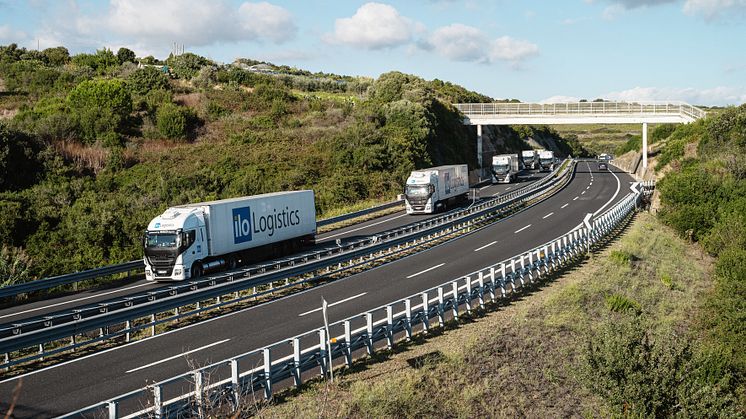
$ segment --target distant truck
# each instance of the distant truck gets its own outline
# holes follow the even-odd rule
[[[432,213],[444,210],[449,206],[458,201],[465,201],[468,197],[469,186],[468,179],[468,165],[448,165],[412,171],[406,182],[405,193],[406,210],[407,214],[426,213]]]
[[[519,163],[518,154],[505,154],[493,156],[491,169],[492,177],[492,184],[501,183],[510,183],[516,180],[519,172]]]
[[[553,151],[545,150],[541,150],[538,155],[539,159],[540,169],[542,171],[553,171],[555,164],[555,160]]]
[[[302,190],[259,195],[183,205],[169,208],[150,222],[144,237],[144,257],[146,280],[182,280],[199,277],[206,272],[235,267],[240,264],[279,256],[297,250],[301,247],[315,243],[316,219],[313,190]]]
[[[522,150],[521,155],[522,159],[524,168],[534,170],[538,167],[538,156],[536,150]]]

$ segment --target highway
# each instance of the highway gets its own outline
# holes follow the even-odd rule
[[[625,196],[633,179],[628,175],[609,165],[613,171],[598,171],[595,164],[580,162],[572,182],[555,195],[536,205],[470,234],[377,268],[270,302],[176,330],[9,379],[0,381],[1,407],[5,409],[15,386],[21,385],[14,416],[19,417],[58,415],[80,408],[190,370],[196,365],[203,365],[231,357],[322,326],[319,308],[322,297],[332,304],[329,311],[330,322],[346,318],[443,283],[541,244],[570,230],[581,223],[586,213],[599,213]],[[365,224],[347,228],[344,235],[366,234],[367,228],[389,229],[389,221],[375,225],[383,218]],[[405,218],[400,213],[388,216],[392,225]],[[336,232],[330,232],[325,239],[335,239]]]
[[[42,316],[82,306],[93,305],[108,300],[154,290],[164,286],[164,284],[149,282],[145,278],[110,288],[93,289],[73,294],[41,300],[0,309],[0,324],[8,324]],[[339,239],[343,241],[351,240],[357,237],[367,236],[440,215],[441,214],[413,215],[407,215],[403,210],[388,215],[343,228],[330,231],[317,236],[317,241],[320,245]],[[520,187],[526,183],[540,179],[546,173],[529,173],[521,177],[521,183],[491,185],[487,185],[477,188],[477,197],[488,198]]]

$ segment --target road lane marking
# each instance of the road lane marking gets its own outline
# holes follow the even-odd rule
[[[554,214],[554,212],[550,212],[550,213],[544,216],[543,219],[545,219],[549,217]]]
[[[360,297],[366,294],[367,294],[367,292],[363,292],[363,293],[358,294],[339,301],[332,303],[328,304],[328,307],[331,307]],[[312,313],[317,312],[322,310],[322,308],[320,307],[315,309],[299,314],[299,317],[305,316]]]
[[[573,201],[577,200],[579,198],[577,195],[574,199],[573,197]]]
[[[581,193],[582,194],[580,195],[585,194],[586,191],[582,191]]]
[[[506,189],[505,187],[505,191],[507,191],[511,189],[511,187],[507,187]]]
[[[405,278],[409,279],[422,274],[438,268],[444,265],[445,265],[445,263],[441,263],[437,265],[424,270],[408,276]]]
[[[563,209],[569,205],[569,203],[564,204],[562,207],[561,205],[561,209]]]
[[[333,235],[325,236],[321,238],[322,241],[328,239],[349,233],[355,232],[370,227],[374,226],[393,220],[403,217],[407,216],[407,213],[401,215],[383,220],[375,223],[360,227],[355,229],[349,230],[339,233]]]
[[[614,171],[610,171],[612,175],[616,178],[617,184],[617,188],[613,196],[600,208],[595,212],[592,214],[596,215],[599,213],[614,200],[619,193],[621,186],[621,182],[619,178]]]
[[[484,249],[488,247],[497,243],[497,241],[492,241],[492,242],[478,248],[473,251],[476,252]]]
[[[586,190],[588,190],[590,188],[590,184],[587,188],[586,186]]]
[[[139,367],[126,371],[126,373],[130,373],[144,369],[166,362],[177,359],[192,353],[205,349],[230,341],[230,338],[223,340],[194,349],[165,359],[158,361]]]
[[[67,304],[73,303],[90,299],[97,297],[111,294],[119,292],[125,291],[144,286],[153,284],[150,282],[137,285],[131,287],[118,289],[85,297],[65,301],[49,305],[44,306],[4,315],[0,316],[0,319],[8,317],[12,317],[31,312],[45,309]]]
[[[489,185],[479,188],[480,191],[490,187],[492,185]]]
[[[528,225],[514,232],[514,234],[516,234],[532,226],[531,225],[531,224]]]

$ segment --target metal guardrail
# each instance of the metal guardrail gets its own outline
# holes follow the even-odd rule
[[[462,103],[452,105],[468,117],[533,116],[556,116],[569,115],[573,116],[596,115],[680,115],[692,120],[706,117],[706,112],[692,105],[680,101],[664,102],[641,101],[637,102],[587,102],[553,103],[546,104],[538,103]]]
[[[395,247],[400,251],[401,244],[418,239],[436,240],[436,234],[454,228],[460,224],[470,223],[489,214],[498,214],[505,208],[520,201],[526,202],[543,193],[561,182],[569,182],[573,164],[559,166],[551,174],[532,184],[465,209],[455,211],[347,244],[235,271],[196,280],[189,280],[160,289],[103,302],[88,306],[7,325],[0,326],[0,353],[5,353],[5,362],[0,365],[0,369],[116,336],[124,335],[129,339],[130,333],[149,327],[155,335],[155,325],[224,305],[220,300],[221,296],[266,284],[313,272],[329,266],[336,265]],[[40,346],[37,354],[10,360],[9,353],[36,345]],[[101,329],[100,337],[81,343],[75,341],[75,335]],[[44,344],[70,337],[71,344],[45,352]],[[156,314],[174,310],[178,313],[167,319],[155,319]],[[197,309],[184,313],[177,312],[180,307],[197,303]],[[123,323],[125,328],[111,333],[104,332],[107,327]],[[150,316],[150,323],[134,325],[132,320]],[[209,307],[201,306],[200,302],[216,298],[218,303]]]
[[[144,264],[142,260],[137,260],[126,262],[58,276],[12,285],[0,288],[0,299],[17,296],[23,294],[38,291],[46,290],[60,286],[67,285],[92,279],[133,271],[140,271],[144,269]],[[317,227],[324,226],[366,215],[403,204],[403,200],[397,200],[362,210],[330,218],[317,221]]]
[[[272,398],[274,385],[290,379],[296,387],[302,385],[304,372],[318,369],[320,375],[326,376],[336,359],[351,367],[354,355],[360,349],[372,355],[383,340],[387,349],[392,349],[398,340],[411,338],[418,333],[414,328],[421,327],[419,333],[427,333],[436,321],[438,326],[443,327],[449,314],[452,319],[458,320],[462,309],[468,315],[477,307],[484,309],[487,301],[494,301],[515,293],[542,277],[570,263],[602,242],[630,218],[644,193],[649,193],[654,184],[642,183],[643,191],[629,194],[603,214],[594,219],[590,228],[582,227],[523,253],[435,287],[352,317],[330,324],[330,337],[323,327],[153,384],[62,416],[66,418],[87,415],[107,416],[111,418],[129,418],[147,416],[160,418],[193,415],[203,416],[216,406],[230,406],[234,409],[251,400],[257,392],[267,399]]]

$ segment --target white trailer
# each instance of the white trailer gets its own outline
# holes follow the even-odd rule
[[[431,213],[443,210],[456,201],[465,201],[468,197],[469,186],[468,179],[468,168],[466,164],[460,165],[449,165],[413,171],[406,182],[405,194],[406,210],[408,214],[421,213]]]
[[[541,171],[550,171],[554,170],[555,160],[553,151],[545,150],[540,150],[539,153],[539,162]]]
[[[144,238],[144,256],[146,280],[182,280],[201,276],[204,272],[217,270],[225,267],[234,268],[239,264],[287,254],[303,246],[315,243],[316,219],[313,190],[274,193],[183,205],[169,208],[150,222]]]
[[[536,150],[522,150],[521,155],[524,169],[536,170],[538,163],[538,158]]]
[[[519,163],[518,154],[505,154],[493,156],[491,170],[493,184],[500,183],[510,183],[517,179],[519,171]]]

